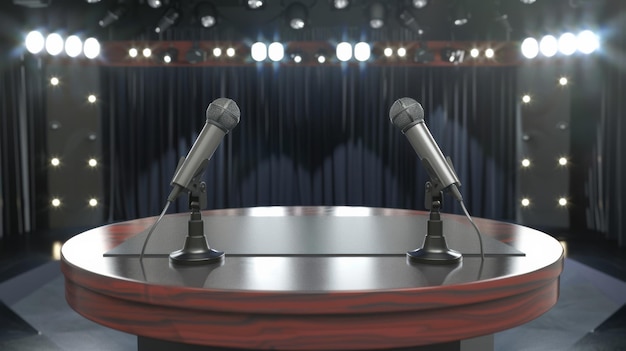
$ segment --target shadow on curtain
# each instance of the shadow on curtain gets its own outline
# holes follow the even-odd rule
[[[405,136],[389,122],[389,109],[396,99],[408,96],[421,102],[426,112],[426,122],[445,155],[450,155],[463,185],[461,189],[472,215],[512,221],[515,211],[516,72],[514,67],[435,68],[395,67],[267,67],[102,67],[104,112],[103,131],[108,193],[105,200],[110,220],[122,220],[157,215],[164,205],[178,159],[186,154],[205,122],[205,111],[209,103],[219,97],[228,97],[236,101],[241,111],[241,122],[225,138],[210,162],[205,177],[209,191],[208,208],[220,208],[283,205],[340,205],[424,209],[424,185],[428,177]],[[444,205],[444,212],[460,213],[460,208],[450,199]],[[172,211],[187,212],[186,199],[180,199]]]

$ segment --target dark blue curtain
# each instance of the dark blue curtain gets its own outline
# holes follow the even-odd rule
[[[424,185],[428,177],[406,138],[389,122],[388,110],[396,99],[407,96],[420,101],[426,112],[426,122],[445,155],[451,156],[463,185],[461,189],[472,215],[512,221],[515,211],[516,68],[512,67],[462,67],[456,68],[355,66],[297,67],[102,67],[104,112],[103,129],[108,194],[106,200],[111,220],[122,220],[158,214],[163,206],[178,159],[186,154],[205,121],[205,108],[217,97],[227,97],[236,101],[241,110],[241,122],[224,140],[212,158],[205,176],[209,191],[209,209],[277,205],[341,205],[424,209]],[[449,199],[444,206],[445,212],[459,212],[458,206]],[[184,200],[180,200],[172,211],[187,211]]]

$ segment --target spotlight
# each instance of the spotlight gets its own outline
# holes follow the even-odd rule
[[[480,53],[479,49],[475,48],[472,48],[470,51],[470,55],[472,58],[476,58],[478,57]]]
[[[152,52],[150,48],[144,48],[142,52],[142,53],[145,58],[149,58],[152,54]]]
[[[215,57],[220,57],[222,54],[222,49],[218,47],[214,48],[212,52]]]
[[[307,25],[308,15],[307,8],[303,4],[299,2],[295,2],[290,5],[289,6],[286,11],[288,24],[293,29],[298,30],[302,29]]]
[[[99,21],[99,25],[104,28],[108,26],[116,21],[126,13],[126,7],[122,5],[120,5],[115,8],[111,10],[108,10],[104,17]]]
[[[599,48],[599,40],[597,36],[590,30],[586,30],[579,33],[577,37],[578,45],[578,49],[581,53],[586,54],[590,54]]]
[[[53,198],[51,201],[51,205],[54,207],[59,207],[61,204],[61,200],[57,198]]]
[[[72,35],[65,39],[65,51],[67,55],[68,56],[73,58],[79,56],[82,51],[82,43],[81,39],[77,36],[76,35]]]
[[[52,166],[56,167],[60,165],[60,161],[59,158],[53,157],[55,158],[52,158],[50,162]]]
[[[403,47],[401,47],[397,49],[397,55],[400,57],[405,57],[407,52],[405,51],[407,50]]]
[[[264,1],[260,0],[248,0],[247,3],[248,8],[251,9],[255,10],[260,8],[264,6]]]
[[[348,0],[329,0],[332,5],[333,8],[338,10],[342,10],[347,8],[350,4],[350,1]]]
[[[216,25],[217,21],[217,13],[215,8],[212,3],[205,2],[201,2],[196,8],[196,15],[202,27],[206,28],[210,28]]]
[[[92,158],[88,160],[88,165],[93,168],[97,166],[98,163],[96,159]]]
[[[567,158],[563,157],[560,157],[558,161],[559,165],[564,166],[566,166],[568,162]]]
[[[147,4],[151,7],[155,9],[160,8],[165,4],[169,3],[169,1],[167,0],[147,0]]]
[[[303,60],[303,55],[301,52],[297,51],[295,52],[294,52],[289,55],[291,59],[294,63],[301,63]]]
[[[393,49],[389,47],[386,47],[383,52],[384,56],[389,57],[391,57],[393,54]]]
[[[284,57],[284,47],[282,43],[276,42],[274,42],[269,45],[268,50],[268,56],[270,60],[276,62],[281,61]]]
[[[336,56],[338,60],[344,62],[350,60],[352,57],[352,45],[346,42],[342,42],[337,45],[336,50]]]
[[[199,48],[197,43],[195,43],[192,47],[185,55],[186,61],[193,64],[195,63],[204,61],[205,57],[206,56],[204,51],[203,51]]]
[[[326,62],[327,58],[327,54],[323,51],[318,51],[315,56],[318,63],[322,64]]]
[[[558,204],[563,207],[565,207],[568,203],[567,199],[563,197],[562,197],[558,199]]]
[[[32,31],[28,33],[25,39],[25,45],[27,50],[32,54],[36,54],[40,52],[44,49],[45,45],[45,41],[44,37],[42,33],[38,31]]]
[[[531,100],[531,96],[527,94],[522,97],[522,102],[526,104],[530,103]]]
[[[456,4],[453,20],[454,25],[457,26],[463,26],[463,25],[467,24],[471,16],[469,12],[466,9],[464,3],[460,1]]]
[[[50,80],[50,84],[54,86],[57,86],[60,82],[58,78],[56,77],[52,77]]]
[[[451,63],[456,63],[454,64],[462,63],[464,59],[465,53],[465,51],[460,49],[444,48],[441,52],[441,56],[442,60]]]
[[[89,103],[93,103],[92,104],[96,102],[97,101],[97,97],[95,95],[91,94],[90,94],[87,99]]]
[[[530,37],[525,39],[522,43],[521,48],[522,55],[528,59],[532,59],[536,57],[538,55],[539,51],[539,45],[536,39]]]
[[[412,3],[415,8],[419,9],[423,8],[428,4],[428,0],[413,0]]]
[[[88,202],[90,207],[95,207],[99,204],[98,203],[97,199],[93,198],[91,198]]]
[[[521,205],[524,207],[528,207],[530,204],[530,200],[527,198],[523,198],[521,201]]]
[[[530,167],[531,163],[529,159],[526,158],[521,161],[522,168],[523,167],[525,168]]]
[[[527,4],[532,4],[537,0],[520,0],[522,3]]]
[[[369,21],[370,27],[374,29],[379,29],[384,26],[385,14],[385,8],[383,4],[379,2],[375,2],[370,5],[369,11],[369,16],[370,14]]]
[[[59,34],[55,33],[50,33],[46,38],[45,42],[45,46],[47,53],[53,56],[55,56],[59,54],[63,51],[64,45],[63,39],[62,38]]]
[[[539,45],[539,49],[542,54],[547,57],[551,57],[555,55],[557,53],[558,49],[558,42],[556,38],[554,36],[550,35],[545,35],[540,41]]]
[[[171,49],[168,49],[162,53],[161,58],[164,63],[168,63],[177,62],[178,60],[178,50],[174,48],[169,48]]]
[[[138,50],[137,49],[133,47],[134,48],[130,48],[128,52],[129,56],[133,58],[137,57],[138,53]]]
[[[415,33],[419,35],[423,35],[424,31],[417,21],[415,17],[407,10],[405,9],[400,13],[399,18],[402,24],[409,28],[410,29]]]
[[[435,55],[432,51],[428,50],[425,44],[423,42],[415,52],[414,61],[418,63],[428,63],[434,61]]]
[[[577,49],[577,39],[575,35],[571,33],[564,33],[559,37],[558,42],[558,49],[561,54],[568,56],[573,54]]]
[[[490,59],[494,57],[495,53],[495,51],[491,48],[487,48],[485,51],[485,57]]]
[[[155,32],[157,33],[161,33],[165,31],[173,25],[174,25],[180,16],[180,13],[176,10],[173,8],[171,8],[167,10],[167,11],[164,15],[158,22],[156,27],[155,28]]]
[[[371,55],[371,48],[369,44],[364,42],[360,42],[354,45],[354,56],[357,61],[362,62],[369,60],[369,59]]]
[[[564,86],[568,84],[568,81],[567,77],[561,77],[559,80],[559,84],[562,86]]]
[[[87,38],[83,44],[83,53],[85,53],[85,57],[89,59],[93,59],[99,56],[100,54],[100,42],[95,38]]]
[[[254,61],[259,62],[264,61],[267,57],[267,45],[261,42],[255,42],[251,47],[251,56]]]
[[[234,57],[235,55],[235,49],[231,47],[230,47],[226,49],[226,55],[229,57]]]

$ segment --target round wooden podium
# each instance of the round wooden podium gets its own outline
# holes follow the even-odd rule
[[[197,266],[172,265],[168,257],[172,245],[183,245],[188,214],[167,215],[152,236],[143,259],[138,257],[147,229],[157,218],[146,218],[96,228],[73,237],[62,247],[62,271],[65,276],[66,298],[71,307],[85,317],[107,327],[137,335],[139,349],[239,350],[425,350],[470,349],[462,344],[463,340],[486,336],[528,322],[550,309],[558,301],[559,277],[563,267],[563,249],[557,241],[548,235],[523,226],[476,218],[486,241],[486,256],[483,262],[477,252],[476,235],[465,217],[444,214],[444,232],[450,247],[463,253],[462,261],[456,264],[432,265],[412,262],[405,253],[420,246],[424,238],[427,212],[405,210],[354,207],[267,207],[203,211],[209,245],[227,253],[223,261]]]

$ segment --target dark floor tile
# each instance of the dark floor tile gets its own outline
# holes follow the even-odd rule
[[[20,317],[10,308],[0,301],[0,325],[2,326],[0,329],[0,342],[4,342],[16,339],[19,339],[39,334],[37,330],[31,326]]]
[[[593,331],[586,335],[574,345],[573,351],[626,351],[626,305],[624,305],[616,312],[598,327]]]

